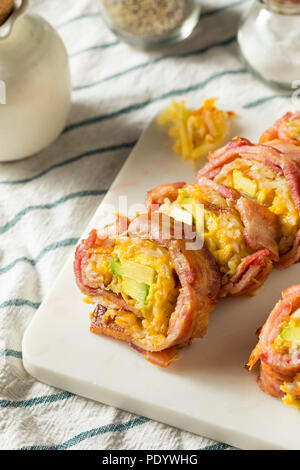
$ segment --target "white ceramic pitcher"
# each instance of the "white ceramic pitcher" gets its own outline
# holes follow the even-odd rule
[[[68,57],[63,43],[60,37],[52,27],[40,16],[32,14],[24,14],[28,4],[28,0],[15,0],[13,13],[0,28],[0,161],[10,161],[25,158],[38,152],[54,141],[64,128],[69,113],[71,101],[71,89]]]

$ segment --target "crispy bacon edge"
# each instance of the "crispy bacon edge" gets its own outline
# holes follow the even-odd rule
[[[292,313],[300,307],[300,284],[290,287],[282,292],[282,298],[275,306],[264,325],[260,330],[258,343],[251,353],[248,363],[246,365],[247,370],[252,371],[256,363],[260,363],[259,376],[257,381],[260,388],[266,393],[275,397],[281,397],[284,395],[280,388],[284,382],[292,382],[295,376],[300,370],[300,354],[298,358],[289,354],[280,354],[275,351],[272,346],[273,342],[280,332],[280,326],[285,319],[289,317]]]

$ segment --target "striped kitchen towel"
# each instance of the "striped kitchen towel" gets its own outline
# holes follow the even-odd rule
[[[279,116],[283,97],[277,95],[249,74],[238,58],[235,36],[241,14],[249,7],[249,0],[219,0],[203,1],[203,9],[199,27],[199,34],[166,52],[147,53],[133,49],[116,38],[104,24],[99,11],[99,0],[31,0],[31,10],[43,16],[57,28],[65,43],[70,57],[73,91],[73,106],[66,128],[58,140],[46,150],[28,160],[0,165],[0,438],[0,449],[228,449],[227,445],[210,440],[61,391],[54,389],[36,381],[25,372],[22,363],[21,345],[24,332],[84,229],[142,132],[155,114],[173,98],[186,98],[195,103],[211,96],[232,96],[233,106],[252,107],[277,107]]]

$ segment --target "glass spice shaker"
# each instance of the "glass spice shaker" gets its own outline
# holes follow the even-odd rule
[[[156,47],[179,41],[188,37],[192,32],[198,23],[200,12],[200,5],[199,0],[102,0],[101,4],[103,16],[106,22],[113,32],[122,39],[129,43],[138,47],[147,48]]]
[[[238,42],[241,55],[248,66],[254,73],[275,87],[291,90],[295,87],[296,81],[300,81],[300,0],[255,0],[248,13],[243,20],[239,28],[238,35]]]

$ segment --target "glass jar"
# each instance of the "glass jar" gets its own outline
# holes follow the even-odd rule
[[[0,106],[0,162],[19,160],[37,153],[52,143],[64,129],[71,105],[71,85],[68,55],[62,40],[54,28],[41,17],[37,15],[26,13],[30,0],[15,0],[13,12],[0,27],[0,84],[2,83],[3,94]]]
[[[278,87],[291,90],[293,88],[293,84],[300,80],[300,0],[256,0],[243,20],[239,28],[238,35],[238,43],[241,54],[248,67],[263,79],[272,85]]]
[[[122,39],[134,45],[144,48],[153,47],[175,42],[186,38],[191,34],[198,22],[200,13],[200,5],[199,0],[102,0],[102,12],[105,20],[111,29]]]

